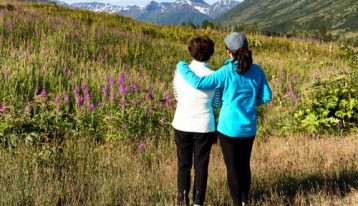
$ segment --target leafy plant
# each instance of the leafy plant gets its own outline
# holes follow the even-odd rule
[[[357,68],[357,52],[347,49],[346,51],[347,57],[352,68],[351,72],[345,74],[341,77],[337,79],[322,82],[318,80],[316,84],[309,92],[305,93],[299,110],[295,113],[295,117],[300,125],[303,128],[311,132],[315,132],[328,130],[339,131],[348,131],[353,128],[358,124],[358,88],[357,75],[358,71],[353,68]]]

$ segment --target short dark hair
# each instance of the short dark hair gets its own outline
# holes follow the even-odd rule
[[[205,62],[209,60],[210,58],[214,53],[214,48],[215,44],[214,43],[209,37],[205,36],[200,36],[192,39],[190,41],[188,48],[190,55],[196,60],[201,62]]]

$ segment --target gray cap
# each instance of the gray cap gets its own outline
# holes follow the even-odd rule
[[[246,37],[243,33],[233,32],[231,34],[225,37],[224,41],[226,46],[230,51],[235,53],[235,52],[244,47],[248,47],[248,42]]]

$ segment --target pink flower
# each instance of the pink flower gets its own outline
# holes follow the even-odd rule
[[[122,84],[123,84],[125,80],[125,76],[124,73],[121,73],[118,78],[117,83],[121,85]]]
[[[123,85],[121,85],[120,88],[120,92],[122,95],[126,95],[129,91],[129,88]]]
[[[90,103],[88,106],[88,109],[92,111],[93,109],[94,111],[95,107],[94,103]]]
[[[6,108],[7,107],[3,104],[0,104],[0,112],[5,112]]]
[[[73,89],[73,93],[76,95],[79,94],[80,90],[78,87],[76,87]]]
[[[153,100],[154,99],[152,93],[148,91],[146,94],[146,95],[149,100]]]
[[[40,94],[42,98],[47,98],[47,92],[45,88],[42,89]]]
[[[90,93],[86,93],[85,96],[85,100],[90,100],[91,98],[91,97]]]
[[[125,99],[121,99],[120,103],[123,108],[124,108],[126,103]]]
[[[108,85],[105,85],[102,89],[102,94],[104,95],[108,95],[109,91],[109,89]]]
[[[139,91],[139,87],[138,84],[134,83],[133,84],[133,88],[135,92]]]
[[[81,86],[82,91],[85,92],[87,91],[87,84],[86,83],[82,83]]]
[[[64,91],[63,94],[64,103],[66,104],[69,103],[69,97],[67,93],[67,92]]]
[[[84,98],[81,96],[77,96],[76,98],[76,102],[78,106],[82,106],[84,103]]]
[[[145,151],[146,147],[145,143],[141,142],[138,146],[138,148],[141,152]]]
[[[114,85],[115,79],[114,81],[113,77],[110,77],[108,81],[109,85],[112,86]]]
[[[60,99],[57,95],[53,100],[54,103],[56,104],[60,103]]]

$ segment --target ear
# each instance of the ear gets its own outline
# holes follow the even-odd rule
[[[226,51],[228,55],[231,59],[234,59],[234,57],[233,53],[229,50],[227,49]]]

